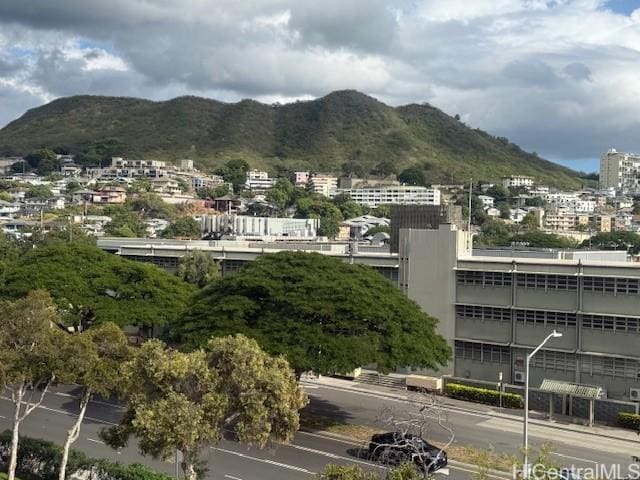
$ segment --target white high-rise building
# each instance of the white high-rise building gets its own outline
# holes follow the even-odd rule
[[[614,149],[611,149],[601,157],[600,166],[600,186],[603,188],[613,188],[619,191],[626,192],[636,192],[640,191],[640,155],[619,152]]]
[[[335,195],[340,194],[348,194],[354,202],[376,209],[379,205],[390,205],[394,204],[403,205],[440,205],[441,198],[440,194],[440,190],[421,186],[408,186],[402,185],[398,186],[393,185],[365,188],[339,189],[335,190]]]

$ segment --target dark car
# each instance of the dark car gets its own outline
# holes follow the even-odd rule
[[[446,452],[441,450],[437,447],[430,444],[418,436],[407,433],[397,432],[388,432],[390,433],[377,434],[372,436],[369,446],[369,456],[371,460],[378,461],[392,465],[398,465],[410,462],[414,464],[423,471],[428,472],[433,472],[448,465],[448,461]]]

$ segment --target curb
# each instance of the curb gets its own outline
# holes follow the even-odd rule
[[[552,428],[576,434],[581,434],[590,435],[595,437],[606,438],[625,441],[634,444],[640,445],[640,440],[635,440],[618,437],[613,433],[599,433],[588,431],[577,430],[560,424],[550,423],[548,421],[530,418],[528,423],[549,428]],[[395,400],[415,403],[419,404],[421,402],[387,392],[353,387],[343,387],[331,385],[306,380],[299,383],[311,386],[322,386],[332,388],[343,391],[352,391],[360,393],[368,393]],[[490,411],[477,410],[472,408],[464,408],[448,404],[443,402],[443,407],[452,410],[457,410],[461,412],[480,414],[484,415],[488,417],[503,419],[522,423],[522,418]]]

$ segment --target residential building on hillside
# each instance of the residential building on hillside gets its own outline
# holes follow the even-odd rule
[[[194,165],[193,160],[189,159],[181,159],[179,165],[180,165],[180,169],[184,170],[189,171],[194,169]]]
[[[576,212],[585,213],[593,213],[597,205],[595,198],[585,198],[578,192],[558,192],[556,193],[548,193],[542,197],[546,203],[554,207],[561,208],[570,208]]]
[[[600,173],[599,180],[601,188],[612,188],[623,193],[640,191],[640,155],[629,153],[618,152],[616,149],[611,149],[600,158]]]
[[[483,208],[489,207],[493,207],[494,205],[494,198],[490,196],[486,195],[478,195],[477,197],[482,203]]]
[[[116,186],[106,186],[94,192],[92,199],[92,203],[107,204],[121,204],[125,202],[127,197],[127,192],[125,188]]]
[[[440,205],[440,191],[436,189],[419,186],[408,186],[401,185],[397,186],[388,186],[336,189],[333,196],[340,194],[346,194],[350,196],[353,201],[371,208],[375,208],[381,205],[399,204],[400,205],[410,204],[421,205]]]
[[[269,177],[268,172],[253,169],[247,172],[246,177],[245,187],[249,189],[257,195],[264,194],[267,190],[275,185],[276,181],[275,179]]]
[[[92,178],[98,178],[104,180],[145,178],[159,178],[169,175],[165,161],[151,160],[144,160],[124,159],[120,157],[113,157],[109,168],[86,168],[87,175]]]
[[[511,175],[502,177],[502,185],[507,188],[512,188],[525,187],[523,188],[533,187],[534,183],[534,178],[529,176],[519,175]]]
[[[309,180],[310,176],[309,171],[298,171],[294,172],[294,184],[297,186],[306,186]]]
[[[332,197],[337,189],[337,184],[338,180],[337,177],[328,174],[314,173],[311,177],[310,181],[312,189],[315,193],[321,194],[327,197]]]

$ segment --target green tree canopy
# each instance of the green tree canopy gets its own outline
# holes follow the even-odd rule
[[[144,192],[137,195],[130,199],[127,199],[125,206],[131,210],[140,213],[143,217],[150,218],[160,218],[170,220],[176,215],[176,207],[163,201],[161,197],[156,194]]]
[[[182,467],[187,480],[196,480],[202,448],[219,442],[225,429],[233,430],[239,441],[263,447],[270,440],[288,442],[299,427],[299,410],[306,405],[307,399],[284,358],[270,356],[263,352],[255,341],[239,335],[232,337],[210,339],[204,348],[188,353],[167,349],[161,341],[153,340],[144,344],[132,360],[123,367],[122,384],[127,410],[120,425],[104,431],[102,435],[109,445],[116,447],[125,446],[131,434],[136,436],[142,452],[157,458],[167,459],[173,456],[177,448],[183,455]]]
[[[615,232],[601,232],[592,237],[590,241],[588,240],[584,241],[581,246],[586,248],[590,245],[594,248],[598,249],[615,250],[629,250],[630,253],[636,254],[640,252],[640,235],[634,232],[626,231],[617,231]]]
[[[59,474],[59,480],[65,480],[67,463],[69,456],[71,444],[78,439],[82,423],[91,397],[95,392],[107,398],[119,389],[121,378],[121,370],[126,361],[130,359],[132,353],[126,337],[121,329],[113,323],[107,322],[78,334],[66,338],[65,347],[61,353],[67,364],[68,374],[65,382],[80,385],[82,389],[79,402],[79,413],[72,427],[67,433],[63,446]]]
[[[171,339],[191,347],[203,345],[211,335],[218,336],[241,333],[256,339],[268,353],[285,355],[297,372],[312,370],[321,373],[346,373],[357,367],[375,362],[381,370],[390,370],[400,366],[436,368],[447,363],[451,353],[444,339],[435,332],[437,320],[425,314],[419,306],[373,269],[362,265],[351,265],[330,257],[314,253],[282,252],[262,256],[236,273],[223,278],[201,291],[195,298],[191,308],[173,327],[169,335]]]
[[[143,237],[147,236],[147,225],[144,221],[140,213],[135,212],[124,206],[109,206],[104,210],[104,214],[112,218],[111,222],[106,225],[104,229],[106,235],[120,237]]]
[[[0,390],[10,390],[14,408],[8,476],[9,480],[14,480],[17,463],[17,455],[20,426],[23,420],[41,404],[48,389],[54,379],[59,378],[65,381],[65,374],[68,370],[64,356],[59,353],[63,350],[65,334],[55,326],[59,321],[55,307],[48,293],[41,290],[32,290],[25,297],[12,301],[0,301],[0,381]]]
[[[40,288],[50,292],[59,309],[70,323],[76,324],[80,321],[102,323],[110,320],[120,325],[140,325],[144,326],[163,325],[173,320],[183,312],[196,288],[155,266],[124,259],[89,245],[58,243],[33,249],[8,266],[5,276],[5,283],[0,289],[0,297],[11,299],[20,298],[32,290]]]
[[[416,166],[411,166],[404,170],[398,174],[397,179],[402,183],[407,185],[420,186],[426,186],[427,182],[425,177],[424,172],[420,167]]]
[[[344,220],[340,209],[334,203],[327,199],[320,196],[310,196],[301,198],[297,201],[296,208],[296,217],[301,218],[316,218],[320,219],[320,225],[319,234],[329,237],[334,237],[339,233],[340,223]]]
[[[32,185],[25,193],[25,197],[28,198],[45,199],[53,198],[53,194],[47,185]]]
[[[194,250],[181,257],[177,272],[177,276],[183,280],[196,286],[202,288],[220,277],[219,267],[213,256],[199,250]]]
[[[221,167],[216,170],[214,174],[222,176],[225,182],[230,182],[233,186],[234,192],[239,193],[244,187],[246,180],[246,174],[249,170],[249,165],[245,160],[239,159],[233,159],[228,161]]]
[[[194,239],[202,239],[202,228],[199,222],[191,217],[181,217],[168,225],[166,229],[162,231],[162,236],[165,238],[173,238],[180,237]]]

